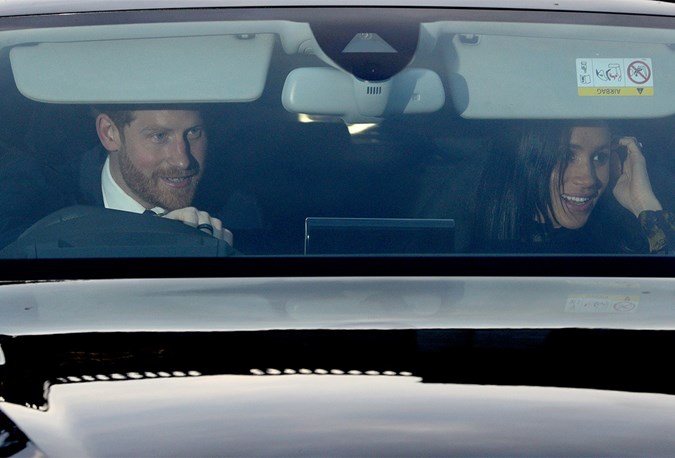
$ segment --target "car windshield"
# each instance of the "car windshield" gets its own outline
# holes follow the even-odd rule
[[[675,244],[675,18],[670,16],[583,12],[428,8],[267,8],[137,11],[5,17],[0,24],[0,170],[3,195],[0,205],[0,259],[274,256],[426,256],[544,254],[672,255]]]

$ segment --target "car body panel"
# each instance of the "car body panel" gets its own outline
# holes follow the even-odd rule
[[[502,9],[534,9],[558,11],[585,11],[614,12],[632,14],[645,14],[666,15],[674,13],[675,6],[667,2],[648,0],[619,0],[605,1],[561,0],[556,1],[540,0],[484,0],[479,4],[470,0],[424,0],[420,1],[400,0],[370,0],[366,2],[359,0],[216,0],[144,0],[140,1],[128,0],[79,0],[75,1],[49,0],[29,3],[21,0],[9,0],[2,3],[2,16],[17,16],[37,14],[56,14],[80,12],[110,11],[179,8],[247,7],[292,6],[374,6],[378,7],[389,6],[481,8]]]
[[[419,377],[394,375],[252,375],[184,376],[142,380],[108,381],[63,384],[51,387],[49,410],[44,411],[16,405],[0,404],[2,408],[48,456],[362,456],[372,454],[382,456],[555,456],[559,454],[585,456],[666,456],[675,448],[675,439],[670,432],[675,412],[675,398],[671,395],[556,388],[514,387],[423,383]],[[227,357],[228,350],[223,348],[221,357]]]
[[[408,278],[395,276],[376,278],[251,278],[247,279],[205,278],[70,281],[5,285],[0,287],[0,302],[3,306],[3,319],[0,325],[0,334],[17,336],[21,335],[116,331],[220,331],[286,329],[408,329],[435,327],[442,328],[530,328],[597,327],[623,329],[675,329],[675,315],[672,310],[675,287],[669,279],[643,278],[531,278],[451,277]]]

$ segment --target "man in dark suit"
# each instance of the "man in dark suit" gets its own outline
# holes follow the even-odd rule
[[[101,143],[108,153],[108,157],[104,163],[101,175],[101,189],[103,204],[108,208],[139,213],[149,210],[168,218],[182,221],[187,224],[212,233],[216,237],[232,243],[232,233],[223,228],[221,220],[190,206],[202,175],[207,148],[207,137],[202,116],[198,111],[170,109],[162,110],[151,109],[147,110],[123,111],[105,110],[96,116],[96,130]]]
[[[41,172],[39,164],[28,157],[9,152],[5,154],[5,164],[9,161],[13,166],[4,168],[13,193],[2,197],[11,208],[2,211],[4,216],[0,222],[0,247],[10,243],[33,222],[51,212],[68,205],[79,204],[101,206],[112,209],[137,213],[152,212],[160,216],[181,221],[232,244],[232,233],[221,226],[222,222],[208,213],[191,206],[199,182],[203,172],[208,143],[202,116],[198,110],[173,109],[136,109],[132,110],[100,109],[96,116],[96,132],[103,148],[84,154],[79,173],[79,187],[63,193],[51,189]]]

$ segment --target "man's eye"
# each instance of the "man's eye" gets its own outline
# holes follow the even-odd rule
[[[190,139],[197,139],[201,137],[203,133],[203,129],[201,128],[191,128],[193,129],[189,129],[187,133],[187,137]]]
[[[153,133],[150,137],[153,142],[160,143],[165,142],[168,136],[166,133],[162,132],[156,132],[158,133]]]

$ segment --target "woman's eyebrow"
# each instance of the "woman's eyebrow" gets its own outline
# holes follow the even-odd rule
[[[594,151],[597,151],[607,149],[611,149],[611,141],[608,142],[603,144],[597,147]]]
[[[568,147],[572,150],[582,150],[585,148],[581,145],[572,143],[569,143]],[[602,149],[611,148],[611,141],[600,145],[598,147],[594,148],[594,152],[595,151]]]

